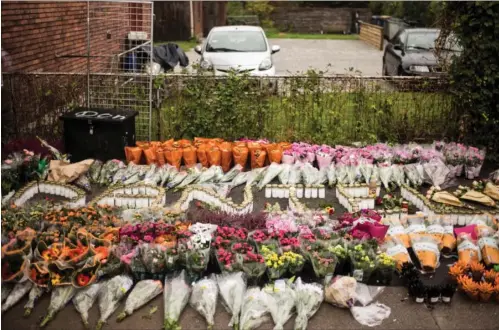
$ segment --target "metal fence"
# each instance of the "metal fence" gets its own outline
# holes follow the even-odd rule
[[[302,140],[318,143],[336,144],[340,143],[384,141],[400,142],[417,141],[430,141],[436,138],[455,139],[459,133],[459,116],[452,98],[448,93],[448,82],[444,79],[438,79],[332,76],[303,76],[260,78],[256,79],[238,75],[221,78],[201,75],[167,75],[155,77],[151,92],[139,75],[115,74],[91,74],[92,81],[98,82],[98,100],[91,100],[91,104],[98,104],[99,99],[109,103],[101,105],[110,108],[123,108],[134,109],[152,96],[152,116],[150,120],[147,112],[141,112],[137,120],[137,139],[148,139],[151,131],[151,139],[161,139],[202,136],[232,139],[244,137],[291,141]],[[2,140],[19,139],[37,135],[52,140],[60,139],[62,131],[59,116],[77,106],[84,106],[93,95],[86,93],[86,74],[4,74],[4,84],[2,94]],[[123,100],[124,88],[129,99]]]

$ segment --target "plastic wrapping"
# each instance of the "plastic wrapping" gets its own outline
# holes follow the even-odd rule
[[[324,290],[322,286],[316,283],[303,283],[300,277],[295,281],[295,303],[297,315],[295,321],[294,330],[305,330],[308,324],[308,320],[317,312],[321,305],[324,299]]]
[[[69,285],[70,286],[60,286],[53,289],[51,295],[50,303],[48,308],[47,313],[40,325],[40,327],[46,326],[55,316],[59,311],[63,309],[66,305],[74,296],[77,290],[73,286]]]
[[[14,284],[8,283],[2,283],[1,288],[1,302],[3,303],[7,298],[12,290],[14,286]]]
[[[245,183],[246,183],[250,176],[250,173],[252,172],[239,172],[241,173],[237,174],[235,178],[233,179],[231,183],[231,187],[236,187]]]
[[[216,309],[218,293],[218,288],[217,283],[213,275],[209,278],[205,278],[193,284],[192,293],[189,303],[192,307],[204,317],[207,323],[207,329],[213,329],[214,323],[214,317]]]
[[[304,166],[300,163],[297,163],[293,164],[289,174],[288,183],[290,185],[296,185],[300,183],[302,174],[301,169],[302,166]]]
[[[164,291],[164,330],[176,330],[180,329],[179,323],[178,321],[182,312],[187,304],[192,290],[189,284],[187,283],[184,270],[179,275],[171,279],[165,280]]]
[[[353,277],[343,276],[338,276],[333,278],[330,283],[326,286],[325,291],[325,301],[335,306],[343,308],[350,308],[355,302],[357,282]]]
[[[163,285],[161,281],[155,280],[142,280],[137,283],[126,300],[124,310],[119,314],[117,318],[117,322],[121,321],[132,314],[136,310],[143,306],[163,292]]]
[[[383,184],[384,185],[386,190],[390,191],[390,184],[392,177],[392,168],[389,166],[380,166],[379,169],[379,173],[380,179]]]
[[[228,325],[235,329],[239,329],[239,321],[243,300],[244,294],[246,290],[246,285],[245,274],[242,272],[238,272],[234,273],[227,273],[216,276],[217,281],[222,301],[226,309],[232,316],[230,321]]]
[[[2,313],[6,311],[19,302],[31,289],[33,285],[33,283],[29,281],[25,281],[21,283],[18,283],[15,285],[6,299],[4,303],[2,303]]]
[[[306,185],[312,185],[317,183],[319,176],[319,170],[313,167],[310,163],[306,163],[302,168],[301,173],[302,173],[303,183]]]
[[[454,185],[454,180],[452,175],[449,175],[450,171],[446,165],[442,161],[437,159],[438,160],[433,160],[427,163],[423,164],[423,169],[424,167],[425,174],[429,179],[430,183],[439,190],[441,189],[445,189],[449,187]]]
[[[404,166],[402,165],[393,165],[391,166],[392,170],[392,181],[399,187],[403,185],[404,183],[405,175],[404,170]]]
[[[170,189],[172,189],[179,185],[188,175],[189,174],[185,171],[181,171],[181,172],[176,173],[167,184],[167,188]]]
[[[240,324],[240,330],[252,330],[257,328],[268,320],[268,312],[266,298],[267,297],[264,292],[257,287],[251,287],[245,292],[241,311]]]
[[[46,288],[41,287],[36,285],[33,285],[30,291],[28,296],[28,300],[24,307],[25,311],[24,316],[29,316],[31,313],[37,300],[46,292]]]
[[[336,175],[336,168],[334,163],[332,163],[327,169],[327,175],[328,185],[331,187],[335,185],[337,180]]]
[[[286,322],[291,318],[295,304],[295,300],[296,294],[291,285],[284,280],[277,280],[273,285],[271,284],[267,285],[263,290],[267,296],[266,301],[268,310],[269,310],[275,324],[274,330],[282,330]]]
[[[463,263],[469,265],[473,261],[479,262],[481,258],[480,253],[478,246],[474,242],[474,241],[469,234],[463,234],[458,235],[457,240],[457,244],[458,260]]]
[[[179,189],[183,188],[193,183],[200,177],[201,173],[200,169],[196,166],[194,166],[187,169],[188,176],[184,178],[184,180],[175,188]]]
[[[133,281],[131,277],[127,275],[118,275],[109,280],[104,282],[103,286],[100,291],[98,296],[99,302],[100,317],[95,330],[101,329],[104,324],[107,320],[114,312],[118,307],[121,301],[132,287],[133,285]]]
[[[103,282],[99,282],[89,285],[83,289],[78,291],[73,298],[72,302],[76,309],[80,314],[84,325],[88,330],[89,326],[88,317],[89,317],[88,312],[92,307],[98,296],[100,290],[102,286]]]
[[[342,164],[338,164],[336,168],[336,177],[337,183],[342,184],[347,184],[348,182],[348,167]]]
[[[372,176],[374,167],[373,165],[366,162],[363,162],[359,167],[360,173],[361,173],[365,183],[369,184]]]
[[[103,167],[103,165],[102,161],[98,160],[95,160],[89,168],[88,172],[88,176],[91,182],[96,183],[98,183],[102,167]]]
[[[391,312],[390,307],[380,303],[376,303],[371,305],[363,307],[354,306],[350,309],[353,316],[360,324],[371,327],[378,326],[382,324],[383,320],[389,317]]]
[[[197,184],[201,184],[209,182],[213,182],[217,171],[216,172],[217,167],[218,166],[214,165],[212,166],[201,173],[198,178],[196,182]]]
[[[434,272],[439,264],[440,252],[437,240],[432,236],[428,234],[420,234],[416,233],[410,235],[412,249],[418,258],[422,271],[427,272]]]
[[[267,169],[263,178],[258,184],[258,189],[261,190],[275,178],[279,175],[282,170],[282,168],[280,164],[275,163],[271,163],[269,167]]]
[[[229,182],[233,180],[236,176],[240,174],[243,170],[242,166],[238,164],[237,164],[225,174],[224,175],[219,181],[221,183],[225,182]]]
[[[144,180],[144,183],[148,185],[157,185],[159,181],[160,183],[161,178],[160,174],[156,165],[154,164],[153,164],[148,168],[150,169],[146,172]]]

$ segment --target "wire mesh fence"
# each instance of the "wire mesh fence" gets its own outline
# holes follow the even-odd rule
[[[257,78],[235,75],[221,78],[201,75],[164,75],[155,77],[150,91],[147,84],[148,75],[112,74],[99,73],[89,75],[99,92],[102,107],[137,110],[152,97],[151,122],[146,115],[136,121],[137,139],[150,139],[189,138],[200,136],[233,139],[244,137],[290,141],[303,140],[317,143],[342,144],[358,141],[424,142],[443,138],[456,139],[460,133],[460,116],[448,91],[448,82],[444,79],[436,79],[332,76],[330,77],[316,76]],[[7,109],[2,110],[3,140],[38,135],[54,140],[61,136],[59,116],[77,106],[83,106],[87,103],[86,74],[6,74],[4,78],[4,105]]]

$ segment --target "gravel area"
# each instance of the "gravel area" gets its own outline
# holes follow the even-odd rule
[[[382,62],[383,52],[378,50],[364,42],[359,40],[316,40],[294,39],[270,39],[270,45],[279,45],[282,50],[274,55],[274,62],[277,75],[286,75],[295,74],[299,72],[305,72],[309,69],[327,71],[327,74],[347,74],[351,67],[353,71],[359,70],[359,74],[366,76],[381,76]],[[192,63],[199,62],[200,56],[192,50],[186,53]],[[180,73],[180,68],[177,67],[175,71]]]

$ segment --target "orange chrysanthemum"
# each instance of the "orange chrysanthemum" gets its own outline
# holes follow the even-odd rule
[[[479,262],[475,261],[472,261],[470,264],[470,268],[472,272],[482,272],[482,274],[485,270],[485,269],[484,265]]]

